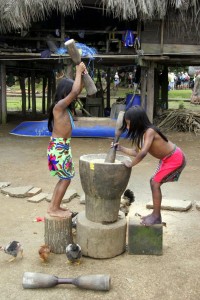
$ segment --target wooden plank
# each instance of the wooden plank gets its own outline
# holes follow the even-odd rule
[[[153,123],[153,119],[154,103],[154,64],[150,64],[150,66],[148,70],[147,83],[147,103],[146,112],[148,117],[151,123],[152,121]]]
[[[161,20],[161,38],[160,45],[161,43],[160,48],[160,52],[163,53],[164,39],[164,20],[165,19]]]
[[[6,91],[6,68],[5,64],[1,63],[0,66],[0,87],[1,85],[0,94],[0,124],[6,124],[7,120],[7,108]]]
[[[200,50],[200,45],[196,45],[178,44],[164,44],[164,46],[163,53],[166,54],[170,53],[179,54],[199,54]]]
[[[142,41],[141,45],[141,49],[144,51],[144,55],[152,54],[156,55],[160,55],[161,54],[160,43],[153,44],[151,43],[152,44],[148,43],[143,43]]]
[[[197,54],[196,55],[200,53],[200,45],[194,45],[176,44],[163,44],[163,53],[161,53],[161,47],[160,43],[154,43],[156,44],[150,43],[143,43],[142,41],[141,47],[144,52],[144,55],[153,54],[162,54],[164,55],[175,54],[179,55],[184,54],[190,55],[189,54],[193,55]]]

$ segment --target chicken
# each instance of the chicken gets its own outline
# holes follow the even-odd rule
[[[76,229],[77,225],[77,214],[76,216],[72,218],[72,229]]]
[[[49,246],[45,244],[43,245],[42,245],[38,251],[40,258],[42,261],[43,262],[47,262],[51,251]]]
[[[82,256],[81,248],[80,245],[79,245],[75,243],[71,243],[73,244],[69,244],[66,248],[66,255],[68,259],[69,262],[75,264],[80,264],[80,260]]]
[[[129,189],[127,189],[124,193],[121,199],[120,208],[119,210],[123,212],[124,212],[125,216],[127,216],[129,212],[130,206],[135,200],[135,197],[133,192]]]
[[[9,262],[14,261],[20,252],[21,256],[22,259],[23,257],[23,248],[21,244],[19,244],[21,243],[17,241],[13,241],[11,242],[7,245],[5,247],[1,246],[0,247],[0,251],[3,251],[8,254],[14,257],[12,258],[7,262]]]

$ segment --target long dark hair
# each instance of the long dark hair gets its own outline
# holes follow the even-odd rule
[[[51,133],[53,130],[53,119],[54,121],[53,113],[53,109],[57,102],[64,98],[71,92],[74,81],[72,79],[66,78],[64,78],[58,83],[57,88],[54,96],[54,100],[52,104],[49,109],[48,125],[48,129]]]
[[[143,141],[143,136],[147,129],[150,128],[154,129],[167,143],[169,141],[168,140],[165,135],[163,135],[159,129],[154,125],[151,123],[145,111],[142,107],[138,106],[134,106],[130,108],[125,112],[123,120],[123,124],[121,128],[122,132],[123,132],[127,131],[127,127],[125,119],[130,121],[130,126],[128,131],[127,134],[127,138],[128,138],[133,141],[131,142],[135,144],[136,144],[138,148],[141,148]]]

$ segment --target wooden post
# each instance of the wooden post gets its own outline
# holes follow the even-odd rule
[[[52,78],[51,73],[48,73],[47,81],[48,79],[47,88],[47,110],[48,112],[51,105],[52,101],[52,88],[51,90]]]
[[[98,91],[101,97],[103,98],[103,89],[101,77],[101,73],[99,68],[98,67],[97,80],[96,85],[100,84],[99,85],[99,90]]]
[[[42,93],[42,113],[45,114],[45,104],[46,100],[45,102],[46,98],[46,93],[47,79],[45,75],[43,77]]]
[[[56,90],[56,77],[54,73],[52,73],[52,98],[54,98]],[[52,101],[51,102],[52,104]]]
[[[72,220],[70,216],[70,218],[66,218],[52,217],[48,215],[47,215],[44,222],[45,228],[45,234],[44,236],[45,240],[45,244],[49,245],[52,253],[59,254],[67,253],[66,252],[66,246],[71,243],[72,243]]]
[[[107,70],[107,75],[106,79],[107,83],[107,108],[111,109],[109,108],[111,108],[110,103],[110,77],[111,73],[110,70],[110,66]]]
[[[62,13],[61,16],[61,32],[60,33],[61,43],[60,47],[64,47],[65,35],[65,17]]]
[[[154,103],[154,64],[152,63],[151,62],[148,69],[147,86],[147,105],[146,112],[148,117],[151,123],[152,122],[153,122]]]
[[[31,79],[29,75],[28,78],[28,110],[32,109],[31,108],[31,101],[30,97],[31,89]]]
[[[157,68],[155,68],[154,77],[155,84],[154,85],[155,89],[154,90],[154,115],[156,116],[158,111],[160,107],[159,94],[160,91],[159,86],[159,73]]]
[[[66,70],[66,77],[69,78],[73,79],[74,75],[73,69],[73,65],[70,61],[67,65]]]
[[[141,67],[141,107],[146,110],[146,98],[147,82],[147,69],[145,67]]]
[[[0,66],[0,88],[1,86],[0,93],[0,124],[6,124],[7,120],[7,108],[6,91],[6,68],[5,64],[1,63]]]
[[[161,33],[160,48],[160,53],[163,54],[164,42],[164,19],[162,19],[161,22]]]
[[[161,94],[162,108],[164,109],[168,109],[168,68],[165,66],[162,72],[162,76],[161,89]]]
[[[20,87],[22,95],[22,113],[24,117],[26,114],[26,95],[25,82],[25,78],[23,75],[19,77]]]
[[[35,86],[35,72],[33,69],[31,72],[31,83],[32,99],[32,114],[34,118],[36,115],[36,101]]]

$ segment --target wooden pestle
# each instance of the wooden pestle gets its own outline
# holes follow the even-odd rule
[[[71,39],[65,42],[65,46],[67,49],[70,56],[72,60],[76,65],[80,64],[81,60],[81,56],[79,51],[76,46],[75,43],[74,39]],[[88,73],[84,73],[83,76],[83,82],[86,89],[87,93],[89,96],[94,95],[97,91],[97,89],[94,83],[94,82]]]
[[[114,142],[113,142],[114,144],[118,142],[121,134],[123,132],[119,129],[122,127],[124,114],[125,113],[124,111],[120,111],[116,122],[115,135]],[[112,163],[116,162],[115,161],[116,155],[116,148],[118,147],[114,146],[116,147],[112,146],[114,147],[110,148],[109,153],[108,151],[107,155],[105,159],[105,162]]]
[[[23,276],[23,280],[22,285],[24,289],[50,288],[60,284],[71,284],[83,289],[98,290],[106,291],[110,290],[110,281],[111,283],[110,275],[101,274],[93,275],[82,275],[75,278],[59,278],[56,276],[42,273],[26,272],[25,272]]]

